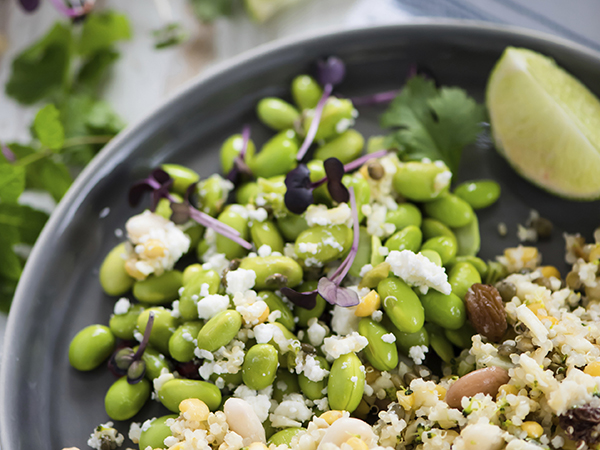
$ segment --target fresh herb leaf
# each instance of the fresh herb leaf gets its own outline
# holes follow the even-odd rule
[[[34,244],[48,218],[47,214],[25,205],[0,203],[0,226],[9,227],[17,231],[21,242],[30,245]]]
[[[181,44],[189,38],[189,33],[185,29],[184,30],[179,22],[167,23],[164,27],[153,31],[154,43],[154,47],[157,49],[162,49]]]
[[[111,48],[99,50],[87,58],[83,63],[76,76],[76,82],[77,90],[84,90],[94,92],[102,82],[106,76],[107,73],[114,63],[119,57],[119,53]]]
[[[8,313],[16,289],[17,281],[0,276],[0,312]]]
[[[101,50],[109,48],[115,43],[122,40],[127,40],[131,38],[131,31],[128,19],[125,15],[112,11],[97,12],[88,16],[85,20],[78,45],[78,52],[84,56],[89,56]]]
[[[116,113],[110,104],[102,100],[98,100],[93,103],[86,117],[86,125],[91,133],[97,135],[114,135],[124,128],[125,124],[122,120]]]
[[[25,168],[23,167],[7,163],[0,163],[0,201],[10,203],[16,202],[23,191],[25,187]],[[2,255],[1,250],[0,255]]]
[[[35,133],[43,146],[52,150],[57,151],[61,149],[65,140],[65,132],[60,120],[60,114],[57,108],[52,104],[48,104],[38,111],[34,120],[34,124],[33,126]]]
[[[209,23],[222,16],[228,16],[232,14],[233,8],[234,0],[192,0],[191,5],[194,12],[201,21]]]
[[[32,104],[58,92],[64,89],[68,81],[69,72],[73,45],[71,29],[67,24],[57,23],[44,37],[17,56],[12,63],[12,71],[5,88],[7,95],[24,104]]]
[[[381,117],[381,125],[385,128],[398,128],[390,136],[390,144],[398,147],[406,159],[420,159],[425,157],[435,160],[443,160],[453,173],[457,172],[463,148],[474,141],[481,130],[481,123],[485,117],[484,109],[462,89],[454,87],[436,87],[433,81],[417,75],[410,79],[400,93]]]
[[[13,246],[19,242],[19,233],[15,227],[0,224],[0,255],[3,255],[0,259],[0,277],[9,279],[10,280],[18,280],[22,271],[22,262],[13,250]]]

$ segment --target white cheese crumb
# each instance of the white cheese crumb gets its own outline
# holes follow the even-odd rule
[[[361,319],[354,314],[356,307],[342,307],[336,304],[332,311],[331,327],[334,332],[340,335],[345,335],[358,330],[358,324]]]
[[[316,347],[322,345],[324,339],[327,334],[328,330],[324,326],[319,323],[317,318],[313,318],[309,320],[308,325],[307,332],[309,341],[312,345]]]
[[[249,290],[253,288],[256,280],[256,273],[252,270],[241,269],[230,271],[226,274],[226,278],[227,286],[226,292],[233,295],[237,293],[244,293]]]
[[[139,443],[139,440],[142,430],[139,422],[133,422],[130,424],[130,428],[128,434],[129,439],[134,443]]]
[[[428,351],[428,347],[424,345],[420,345],[422,346],[414,346],[410,347],[409,352],[409,357],[418,365],[422,364],[425,358],[425,355]]]
[[[270,246],[266,244],[264,244],[260,246],[257,251],[258,256],[262,257],[266,257],[271,255],[272,254],[272,250]]]
[[[365,276],[369,271],[373,269],[373,266],[370,264],[365,264],[361,269],[359,275],[361,278]]]
[[[209,319],[213,317],[219,313],[228,309],[230,301],[229,297],[226,295],[221,295],[215,294],[213,295],[209,295],[198,301],[197,307],[198,311],[198,315],[200,319]]]
[[[368,339],[355,332],[353,332],[345,336],[333,336],[325,338],[322,348],[328,359],[334,360],[338,358],[342,355],[354,352],[356,353],[360,351],[368,345]]]
[[[350,224],[351,218],[351,210],[347,203],[341,203],[339,206],[328,209],[327,206],[321,204],[317,205],[310,205],[305,214],[305,219],[310,227],[318,225],[333,225]]]
[[[383,317],[383,313],[381,310],[377,310],[373,312],[371,316],[372,320],[376,321],[377,322],[381,322]]]
[[[124,298],[121,298],[115,303],[114,308],[114,314],[117,315],[121,315],[126,314],[129,310],[131,306],[130,302],[127,298],[123,297]]]
[[[260,222],[264,222],[268,217],[268,213],[267,212],[264,208],[260,207],[259,208],[252,210],[248,209],[248,218],[252,221]]]
[[[397,251],[393,250],[386,258],[385,261],[390,264],[390,268],[394,274],[404,280],[407,284],[419,287],[420,293],[426,293],[428,288],[432,288],[442,293],[447,295],[451,293],[451,286],[448,282],[447,275],[444,268],[437,265],[421,254],[416,254],[409,250]]]
[[[384,334],[382,337],[383,342],[390,343],[394,343],[396,340],[396,338],[394,334],[392,333],[387,333],[389,334]]]

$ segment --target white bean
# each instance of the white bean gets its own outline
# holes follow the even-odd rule
[[[259,442],[266,443],[266,438],[265,431],[258,417],[254,411],[251,405],[244,400],[237,398],[229,398],[225,403],[223,409],[230,429],[242,437],[244,446],[248,446],[254,442]]]

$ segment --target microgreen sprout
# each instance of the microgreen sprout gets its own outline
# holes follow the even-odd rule
[[[235,183],[238,178],[242,175],[253,175],[250,169],[245,161],[245,158],[250,137],[251,130],[249,125],[245,125],[242,131],[242,147],[239,153],[234,160],[232,169],[229,172],[226,177],[230,181]]]
[[[79,6],[67,6],[63,0],[50,0],[56,9],[62,14],[68,17],[75,18],[80,17],[90,12],[94,8],[95,0],[86,0]]]
[[[28,12],[32,12],[36,10],[39,6],[40,4],[40,0],[19,0],[19,2],[21,6],[24,10]]]
[[[352,213],[353,225],[353,242],[350,251],[345,259],[330,277],[323,277],[319,280],[317,289],[312,291],[304,292],[299,292],[287,287],[282,287],[281,292],[294,303],[299,306],[308,309],[313,309],[316,305],[316,299],[317,295],[321,295],[328,303],[345,307],[357,306],[361,302],[356,291],[340,286],[351,267],[357,254],[359,242],[359,223],[357,206],[353,186],[348,191]]]
[[[400,89],[395,89],[397,90],[392,90],[363,96],[355,97],[350,98],[354,106],[366,106],[392,102],[391,101],[400,93]]]
[[[145,375],[146,367],[145,363],[142,359],[144,352],[148,345],[155,317],[154,312],[150,312],[142,340],[136,352],[130,347],[125,347],[115,352],[109,362],[109,367],[115,374],[120,376],[127,375],[127,380],[129,384],[135,384],[141,381]]]
[[[252,249],[252,244],[241,238],[240,232],[205,213],[197,209],[190,203],[189,198],[196,187],[195,183],[188,187],[185,198],[181,203],[169,193],[169,189],[172,185],[173,181],[169,175],[162,169],[155,169],[148,178],[135,183],[130,189],[129,194],[129,202],[131,206],[136,206],[140,201],[144,193],[150,191],[152,196],[151,212],[155,210],[159,200],[162,198],[168,199],[173,213],[171,217],[172,221],[178,224],[182,224],[191,219],[207,228],[211,228],[216,232],[248,249]]]
[[[357,169],[371,159],[385,156],[389,150],[381,150],[370,154],[364,155],[349,163],[344,165],[337,158],[329,158],[323,163],[326,176],[320,180],[313,182],[310,181],[310,172],[308,168],[305,164],[300,164],[294,169],[287,174],[285,181],[286,187],[286,191],[284,199],[286,207],[293,213],[298,214],[302,214],[314,200],[313,197],[313,190],[326,183],[330,194],[333,199],[338,202],[348,202],[348,189],[343,185],[342,180],[343,175]]]
[[[16,161],[16,157],[14,153],[6,146],[2,144],[0,144],[0,149],[2,154],[6,160],[10,163],[11,163]]]
[[[317,132],[324,107],[333,90],[333,87],[341,82],[345,75],[345,66],[342,60],[336,57],[330,57],[325,60],[322,60],[317,63],[317,80],[324,86],[322,95],[314,110],[314,114],[311,123],[301,147],[300,147],[296,158],[299,162],[305,155],[313,141]]]

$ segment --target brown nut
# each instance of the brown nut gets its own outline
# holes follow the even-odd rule
[[[497,342],[502,338],[507,328],[506,314],[501,295],[494,286],[477,283],[471,286],[465,296],[465,302],[469,319],[477,333],[487,337],[490,341]]]
[[[504,369],[495,366],[474,371],[462,377],[450,386],[446,394],[445,401],[450,407],[455,408],[462,409],[461,403],[462,397],[472,397],[478,393],[482,393],[490,395],[495,398],[501,385],[507,384],[510,378],[508,372]]]

